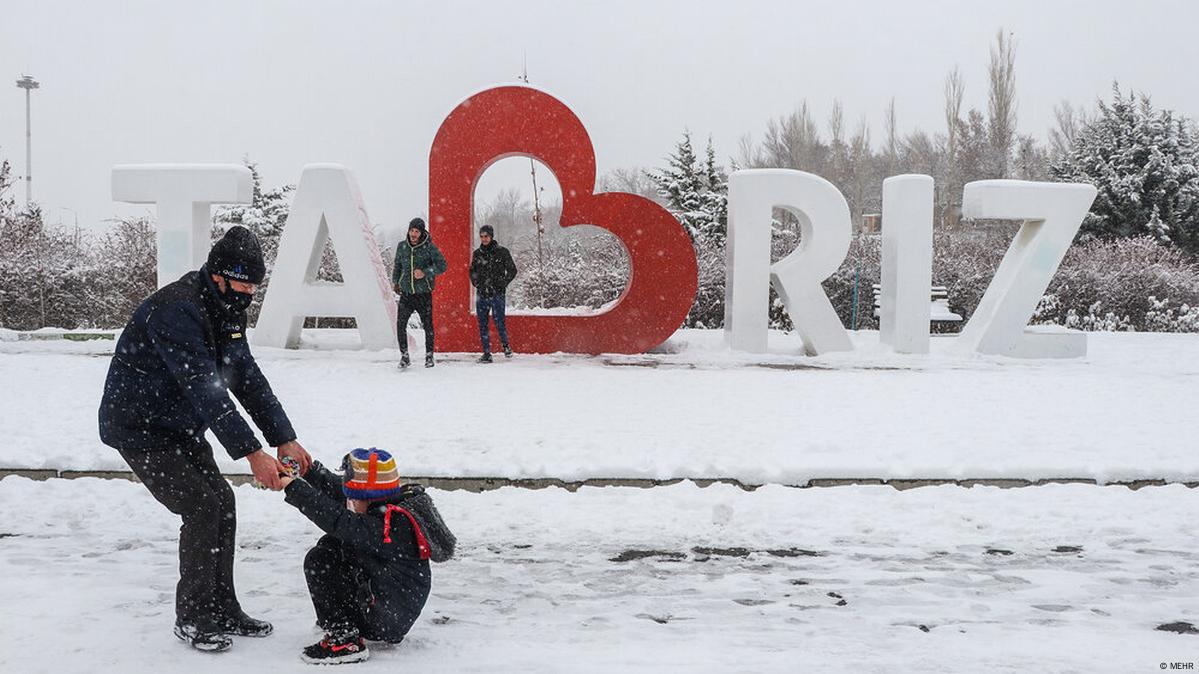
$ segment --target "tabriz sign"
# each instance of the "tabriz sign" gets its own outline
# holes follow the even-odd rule
[[[523,352],[640,353],[662,343],[679,327],[694,300],[698,268],[692,245],[678,221],[658,204],[634,194],[595,191],[595,154],[585,127],[569,108],[551,95],[527,86],[501,86],[470,96],[449,114],[434,137],[429,160],[429,225],[449,264],[434,293],[439,348],[448,351],[475,351],[478,338],[467,271],[472,250],[474,188],[487,167],[508,156],[533,156],[552,169],[563,191],[561,227],[585,224],[603,227],[620,240],[629,255],[630,277],[622,296],[605,311],[582,315],[510,314],[507,326]],[[792,169],[739,170],[730,177],[725,332],[732,349],[761,352],[766,348],[769,285],[782,297],[807,353],[853,350],[850,339],[820,285],[847,256],[852,225],[846,201],[836,187],[818,176]],[[389,279],[353,175],[339,164],[310,164],[303,169],[253,340],[257,345],[296,346],[306,316],[355,317],[365,348],[388,348],[396,345],[396,309]],[[978,307],[956,341],[976,352],[1030,357],[1066,357],[1086,354],[1085,334],[1070,331],[1038,332],[1025,328],[1097,193],[1091,185],[994,180],[966,184],[963,196],[964,217],[1015,219],[1024,221]],[[248,168],[223,165],[127,165],[113,167],[113,200],[158,205],[158,284],[166,284],[203,263],[209,247],[211,203],[249,203],[252,191]],[[929,176],[905,175],[884,180],[880,339],[902,353],[928,352],[934,181]],[[776,264],[768,261],[773,208],[793,211],[802,226],[801,246]],[[326,240],[337,248],[344,284],[315,281]]]

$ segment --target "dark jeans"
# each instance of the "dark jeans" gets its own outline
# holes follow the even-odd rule
[[[382,622],[387,617],[380,612],[371,612],[373,602],[368,583],[363,581],[363,571],[337,538],[326,534],[308,552],[304,561],[304,571],[319,626],[326,631],[337,631],[355,627],[365,639],[397,641],[399,637],[385,640],[382,635],[389,631]]]
[[[399,345],[402,352],[407,353],[408,349],[407,336],[407,323],[414,312],[418,314],[425,334],[425,345],[426,353],[434,353],[434,328],[432,308],[432,293],[418,293],[416,294],[401,294],[398,304],[397,329]]]
[[[206,441],[147,451],[119,450],[122,456],[156,500],[182,519],[179,538],[179,580],[176,590],[176,614],[178,620],[185,623],[208,617],[237,614],[241,609],[236,596],[233,581],[236,523],[236,511],[233,489],[220,473],[212,455],[212,448]]]
[[[480,333],[482,349],[484,353],[490,353],[490,338],[488,326],[488,313],[494,314],[494,321],[503,347],[507,347],[509,343],[505,322],[505,294],[501,293],[491,297],[478,296],[476,302],[476,309]]]

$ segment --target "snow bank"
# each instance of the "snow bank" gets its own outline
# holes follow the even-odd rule
[[[723,348],[719,331],[684,330],[652,354],[633,356],[518,355],[514,360],[480,367],[469,354],[448,355],[432,370],[395,371],[396,352],[352,350],[357,338],[349,331],[307,331],[300,350],[256,349],[260,362],[308,449],[331,464],[354,446],[378,446],[394,451],[407,475],[582,479],[601,477],[653,478],[730,477],[749,482],[801,483],[812,478],[1055,478],[1199,480],[1199,454],[1193,450],[1199,422],[1187,406],[1199,377],[1199,335],[1094,333],[1087,359],[1043,362],[953,355],[944,339],[934,339],[930,357],[894,355],[877,345],[877,333],[856,334],[858,351],[813,358],[798,356],[796,338],[773,333],[770,354],[737,354]],[[126,468],[117,453],[98,442],[96,414],[113,341],[0,342],[0,467],[109,470]],[[223,459],[222,469],[248,473],[247,465]]]

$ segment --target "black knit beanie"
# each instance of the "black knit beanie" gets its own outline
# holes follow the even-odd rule
[[[209,272],[220,275],[226,278],[260,285],[265,276],[265,260],[257,237],[248,229],[242,226],[234,226],[228,230],[222,238],[214,244],[207,258],[207,268]]]
[[[494,228],[490,225],[484,225],[480,227],[479,232],[481,234],[486,234],[494,239]]]
[[[423,233],[427,231],[426,228],[426,224],[424,220],[418,217],[412,219],[409,224],[408,229],[418,229]]]

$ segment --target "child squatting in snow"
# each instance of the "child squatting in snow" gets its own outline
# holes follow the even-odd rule
[[[415,623],[429,595],[431,584],[430,561],[441,562],[452,558],[456,539],[446,526],[431,499],[419,484],[401,484],[395,459],[386,451],[373,448],[353,450],[343,458],[343,476],[336,475],[315,460],[303,475],[290,474],[283,477],[285,499],[326,533],[307,553],[303,568],[319,626],[326,632],[322,640],[303,649],[302,659],[315,665],[365,661],[370,656],[366,640],[398,644]]]

